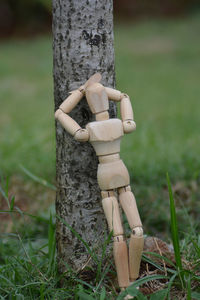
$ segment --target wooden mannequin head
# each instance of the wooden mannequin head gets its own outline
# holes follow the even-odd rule
[[[99,83],[94,83],[85,88],[85,92],[87,101],[92,113],[97,114],[106,111],[108,111],[109,107],[108,97],[105,89],[103,85]]]

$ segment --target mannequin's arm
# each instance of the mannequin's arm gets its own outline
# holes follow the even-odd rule
[[[76,90],[71,92],[69,96],[65,99],[59,107],[64,113],[68,113],[72,111],[72,110],[80,101],[83,98],[84,94],[84,90],[81,89],[81,86],[80,88]]]
[[[105,88],[108,96],[108,99],[111,100],[119,102],[120,100],[120,108],[121,116],[123,124],[124,131],[125,133],[129,133],[136,129],[136,123],[132,120],[134,120],[134,117],[132,107],[129,96],[117,90],[110,88],[107,87]]]
[[[120,105],[121,119],[122,117],[124,131],[125,133],[129,133],[135,130],[136,128],[136,123],[132,120],[134,120],[134,117],[132,107],[129,96],[125,94],[122,94],[121,98],[122,97]]]
[[[68,114],[78,103],[83,97],[85,93],[81,89],[73,91],[69,97],[65,100],[63,102],[55,113],[55,117],[61,124],[66,130],[69,133],[78,141],[88,141],[89,137],[89,135],[86,129],[82,129],[75,120],[72,119]]]

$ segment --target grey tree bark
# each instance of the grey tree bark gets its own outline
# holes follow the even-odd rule
[[[69,91],[76,89],[80,86],[92,75],[96,72],[100,72],[103,78],[102,83],[107,86],[114,87],[115,80],[114,65],[113,32],[113,11],[112,0],[53,0],[53,25],[54,83],[55,111],[68,94]],[[101,203],[100,191],[97,184],[97,158],[92,148],[89,143],[77,143],[57,122],[56,127],[56,140],[57,144],[56,153],[56,172],[57,184],[56,211],[58,216],[56,228],[58,259],[58,266],[62,273],[66,268],[64,262],[68,264],[75,270],[81,269],[88,259],[88,254],[83,244],[62,222],[60,218],[64,220],[92,247],[99,249],[102,242],[106,224]],[[70,115],[84,128],[87,123],[94,120],[85,99],[83,99]],[[116,106],[111,102],[110,107],[110,117],[116,116]]]

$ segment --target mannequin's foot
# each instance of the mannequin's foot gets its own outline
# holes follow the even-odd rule
[[[133,296],[129,295],[126,295],[124,298],[124,300],[134,299]]]
[[[125,300],[134,299],[134,296],[132,296],[128,294],[129,295],[127,295],[122,299]],[[136,280],[131,280],[130,283],[130,285],[134,283],[135,281]],[[121,288],[121,292],[123,292],[125,289],[126,288]],[[137,290],[139,290],[139,287],[136,287]]]
[[[133,296],[129,295],[127,295],[122,299],[125,300],[133,299]],[[125,289],[126,288],[121,288],[121,292],[123,292]]]

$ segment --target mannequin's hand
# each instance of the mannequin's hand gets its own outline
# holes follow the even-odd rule
[[[75,140],[79,141],[80,142],[85,142],[89,140],[89,134],[87,130],[85,129],[80,129],[77,131],[76,132],[74,136]]]
[[[123,125],[124,133],[129,133],[135,130],[136,128],[136,123],[134,121],[130,120],[125,120],[127,121],[123,121]]]

